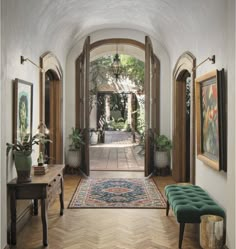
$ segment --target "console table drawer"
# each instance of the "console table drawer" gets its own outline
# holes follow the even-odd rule
[[[39,185],[31,185],[30,188],[29,188],[25,186],[20,187],[20,186],[17,188],[15,190],[16,199],[35,199],[46,198],[47,194],[46,187],[47,186],[43,187]]]

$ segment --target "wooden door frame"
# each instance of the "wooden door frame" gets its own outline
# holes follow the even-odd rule
[[[56,163],[62,163],[63,161],[63,107],[63,103],[60,101],[64,99],[63,98],[63,86],[62,88],[63,80],[63,73],[61,65],[59,61],[55,55],[51,52],[47,52],[40,56],[40,67],[44,69],[43,70],[40,74],[40,85],[39,90],[40,94],[39,99],[40,97],[40,105],[39,118],[40,122],[46,123],[45,122],[45,75],[48,71],[49,72],[53,75],[53,80],[50,80],[53,82],[60,85],[60,87],[57,87],[53,86],[53,88],[55,92],[56,100],[54,112],[59,113],[60,121],[60,127],[58,131],[53,136],[57,138],[57,141],[52,144],[53,148],[53,157],[55,157]],[[59,120],[56,121],[59,122]]]
[[[89,176],[90,174],[90,169],[89,162],[90,164],[89,153],[89,145],[90,141],[89,128],[89,120],[90,116],[86,114],[89,113],[89,100],[88,102],[89,94],[89,73],[90,51],[90,35],[85,39],[83,49],[81,53],[75,62],[75,120],[75,127],[83,131],[83,135],[84,143],[81,147],[81,168],[80,166],[81,171],[84,175]]]
[[[182,144],[181,139],[177,136],[178,132],[176,129],[176,122],[181,122],[181,120],[177,118],[178,113],[176,113],[176,102],[178,98],[177,94],[182,94],[181,91],[178,91],[179,84],[184,84],[183,80],[186,78],[186,73],[188,72],[191,78],[191,82],[190,91],[191,96],[190,119],[190,182],[194,184],[195,182],[195,83],[194,85],[196,74],[195,76],[195,71],[191,70],[196,66],[196,59],[194,55],[189,52],[185,52],[178,59],[173,71],[173,109],[172,120],[173,144],[174,144],[172,152],[172,172],[174,179],[179,182],[185,181],[186,174],[186,170],[185,166],[174,162],[181,162],[186,159],[184,158],[185,152],[185,148],[182,146],[177,146]]]
[[[145,52],[145,44],[136,40],[124,38],[109,38],[111,39],[106,39],[100,40],[90,44],[90,52],[94,49],[101,46],[111,44],[120,44],[131,45],[139,48]],[[75,73],[76,85],[77,87],[76,92],[79,91],[78,87],[80,79],[80,76],[78,72],[81,70],[81,66],[79,62],[81,54],[76,58],[75,66],[76,70]],[[79,127],[81,121],[79,119],[79,115],[78,115],[81,104],[81,100],[79,99],[77,95],[76,96],[75,100],[76,108],[76,116],[75,118],[76,122],[76,126]],[[154,122],[156,125],[155,130],[159,132],[160,126],[160,116],[159,118],[160,112],[160,106],[155,109],[157,109],[157,113],[156,117],[158,120]],[[153,53],[155,62],[156,60],[157,66],[157,70],[161,71],[160,70],[160,61],[158,57],[154,54]],[[157,95],[160,95],[160,91],[159,86],[157,90]],[[156,79],[160,76],[160,72],[155,75]],[[158,83],[160,86],[160,79],[157,79]],[[147,175],[148,174],[147,170],[145,170],[145,174]]]

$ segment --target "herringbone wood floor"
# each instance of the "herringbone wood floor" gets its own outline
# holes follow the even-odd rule
[[[48,217],[48,224],[49,246],[46,248],[55,249],[155,249],[171,249],[178,248],[178,239],[179,227],[171,211],[169,217],[165,217],[165,210],[161,209],[66,209],[79,180],[79,176],[71,175],[65,175],[65,208],[64,216],[60,217],[59,212],[59,204],[58,200],[49,208]],[[10,248],[25,249],[38,249],[43,248],[42,243],[42,232],[41,219],[40,215],[31,219],[31,220],[17,236],[17,246]],[[182,249],[196,249],[200,248],[198,240],[198,225],[186,224],[185,232]],[[159,187],[162,192],[165,185],[173,182],[171,177],[156,177]]]

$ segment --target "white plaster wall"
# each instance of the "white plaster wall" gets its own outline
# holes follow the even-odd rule
[[[235,9],[233,0],[224,0],[192,1],[186,0],[180,3],[179,9],[174,8],[179,4],[172,1],[162,1],[164,5],[168,5],[167,9],[161,8],[156,13],[157,1],[152,10],[147,10],[153,21],[143,20],[144,25],[136,26],[140,31],[117,29],[100,30],[91,34],[91,43],[100,39],[119,37],[135,39],[144,43],[145,32],[152,34],[153,47],[155,52],[161,60],[161,133],[170,134],[171,120],[171,81],[172,70],[178,58],[183,52],[188,50],[196,56],[198,63],[212,54],[216,55],[216,65],[205,64],[197,70],[197,76],[216,68],[225,68],[228,76],[228,97],[229,103],[228,112],[231,116],[228,120],[228,164],[229,168],[227,174],[214,171],[197,159],[196,166],[196,183],[205,188],[227,211],[228,220],[227,225],[227,244],[230,249],[235,248],[235,193],[235,120],[236,116],[235,93],[234,57],[229,56],[234,52],[235,31],[234,21]],[[37,128],[39,114],[38,101],[38,89],[39,75],[38,70],[28,63],[20,65],[20,54],[28,57],[38,63],[40,54],[50,50],[56,55],[64,68],[68,45],[68,41],[73,43],[73,38],[77,37],[79,42],[75,44],[68,54],[64,78],[68,87],[64,88],[67,114],[63,120],[67,120],[66,127],[66,137],[75,121],[74,116],[75,111],[74,104],[75,60],[82,50],[83,40],[80,34],[85,34],[90,30],[102,29],[102,23],[106,22],[103,27],[119,27],[118,23],[112,24],[112,15],[100,22],[100,26],[96,26],[95,19],[88,19],[91,14],[82,9],[86,16],[87,26],[76,20],[77,12],[75,11],[73,16],[63,16],[66,12],[60,10],[55,1],[51,1],[52,5],[46,0],[39,1],[17,0],[1,0],[2,5],[1,60],[1,96],[0,100],[1,106],[1,121],[0,126],[1,148],[5,148],[6,141],[12,141],[12,79],[19,78],[34,83],[34,107],[33,130]],[[0,194],[2,204],[1,209],[1,249],[6,245],[6,182],[15,175],[14,168],[11,163],[6,167],[5,149],[1,149],[1,170],[0,174],[1,180],[1,190]],[[60,1],[65,4],[67,13],[73,12],[67,1]],[[165,41],[164,46],[168,49],[168,53],[156,40]],[[73,26],[72,22],[62,23],[74,17],[73,25],[78,23],[78,27]],[[122,27],[131,27],[127,20]],[[59,19],[53,15],[62,14]],[[170,10],[169,15],[165,14],[165,10]],[[141,16],[134,20],[142,20]],[[68,1],[72,4],[77,1]],[[80,27],[84,28],[80,33]],[[162,24],[164,28],[161,33]],[[58,25],[54,20],[58,20]]]
[[[235,59],[236,58],[235,53],[235,40],[236,31],[235,18],[235,10],[236,6],[234,0],[229,0],[227,8],[228,13],[227,17],[227,30],[228,36],[227,43],[227,54],[228,58],[227,62],[228,74],[228,163],[227,184],[226,188],[227,196],[227,216],[228,214],[226,236],[227,240],[226,242],[229,248],[236,248],[236,240],[235,242],[236,233],[235,218],[236,220],[235,210],[236,206],[235,204],[236,200],[235,195],[235,173],[236,173],[235,169],[236,161],[235,163],[236,142],[235,129],[236,121],[235,123],[236,115],[236,101],[235,103],[236,89],[235,85],[236,83],[235,72],[236,68]],[[231,113],[233,114],[231,117]]]
[[[153,45],[154,52],[161,61],[161,82],[164,82],[161,87],[161,132],[170,136],[170,100],[171,96],[169,94],[171,85],[170,76],[171,75],[168,55],[164,48],[153,38],[151,37]],[[67,58],[66,71],[66,81],[68,85],[66,89],[66,108],[72,111],[66,113],[66,120],[68,121],[66,125],[66,137],[70,133],[71,126],[75,124],[75,96],[74,92],[75,86],[75,61],[82,51],[84,39],[81,39],[70,51]],[[104,30],[100,30],[91,34],[90,35],[91,44],[95,42],[95,41],[112,38],[124,38],[133,39],[143,43],[145,43],[145,33],[133,30],[121,29],[106,29]],[[122,50],[122,46],[119,46],[119,51],[123,52]],[[97,57],[94,51],[93,53],[93,58]],[[66,148],[68,145],[68,141],[66,141]],[[106,53],[103,50],[101,54]],[[127,53],[127,47],[125,47]],[[138,57],[142,59],[142,56]]]
[[[2,66],[1,61],[2,55],[1,57],[2,40],[2,36],[1,32],[2,30],[1,28],[2,24],[1,17],[1,13],[2,7],[1,9],[2,3],[2,1],[0,1],[0,88],[2,93]],[[3,187],[2,182],[2,172],[1,172],[3,167],[2,166],[4,165],[2,161],[2,155],[3,151],[1,149],[0,154],[1,152],[0,159],[0,208],[2,205],[2,193]],[[2,120],[2,102],[1,93],[0,95],[0,104],[1,108],[0,115],[0,120]],[[2,238],[3,234],[2,233],[2,229],[0,229],[0,248],[2,248]],[[2,145],[2,122],[0,122],[0,139]],[[2,219],[3,211],[1,207],[0,221],[0,225],[2,228]]]
[[[19,4],[16,8],[18,2],[2,0],[2,14],[1,19],[2,23],[1,42],[2,40],[1,53],[1,61],[2,65],[1,72],[1,122],[0,126],[1,130],[1,200],[1,248],[4,248],[6,244],[7,232],[7,196],[6,183],[16,176],[15,168],[11,158],[7,165],[5,153],[6,143],[12,141],[13,120],[12,119],[13,97],[13,85],[12,81],[17,78],[33,83],[33,132],[36,132],[39,121],[39,70],[27,61],[22,66],[20,63],[20,56],[22,55],[29,58],[36,63],[39,64],[39,57],[47,51],[52,51],[58,58],[64,71],[64,67],[66,55],[63,53],[67,52],[59,46],[53,45],[48,36],[48,34],[41,34],[41,29],[37,30],[35,28],[34,23],[38,21],[36,16],[34,20],[27,20],[27,15],[21,16],[25,9],[27,13],[27,6]],[[35,145],[33,155],[33,162],[36,162],[38,149]]]
[[[198,64],[206,58],[214,54],[216,57],[216,64],[212,64],[207,62],[198,68],[196,72],[197,77],[215,69],[225,69],[228,80],[228,149],[228,173],[218,172],[212,169],[196,158],[196,184],[202,187],[227,211],[227,245],[230,249],[235,247],[235,171],[235,109],[235,76],[234,72],[235,68],[235,43],[235,21],[234,16],[235,14],[234,1],[229,0],[225,1],[218,2],[209,12],[207,21],[194,19],[195,22],[199,21],[204,23],[199,29],[189,30],[185,37],[178,37],[178,46],[173,47],[170,53],[172,72],[178,58],[184,51],[191,51],[196,58]]]

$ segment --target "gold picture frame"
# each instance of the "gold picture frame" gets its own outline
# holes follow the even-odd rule
[[[195,82],[196,86],[195,98],[196,102],[196,118],[197,140],[197,158],[216,170],[227,170],[226,153],[227,155],[226,146],[226,136],[225,131],[226,127],[225,98],[224,70],[222,69],[221,71],[215,70],[197,78],[196,78]]]

